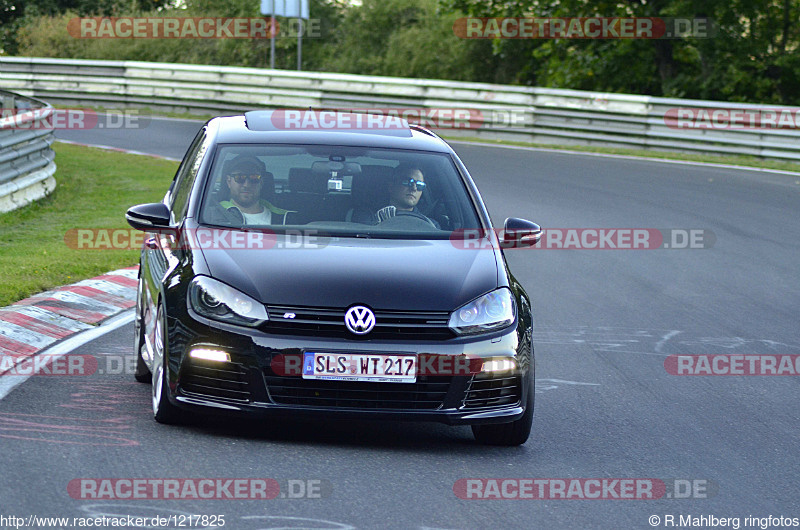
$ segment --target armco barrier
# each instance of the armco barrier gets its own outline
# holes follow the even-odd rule
[[[716,154],[747,154],[764,158],[800,161],[800,134],[798,128],[688,129],[670,128],[665,122],[666,113],[675,108],[716,109],[770,109],[768,106],[567,90],[430,80],[232,67],[116,61],[102,61],[12,57],[0,57],[0,86],[60,104],[114,107],[148,107],[159,110],[221,114],[261,108],[459,108],[480,110],[485,118],[476,129],[448,129],[447,134],[548,144],[609,146]]]
[[[0,119],[0,213],[10,211],[25,205],[50,193],[56,186],[54,175],[56,170],[55,155],[50,146],[54,140],[53,129],[40,125],[52,114],[52,107],[44,102],[0,89],[3,113]]]

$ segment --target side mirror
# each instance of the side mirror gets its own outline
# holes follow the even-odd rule
[[[540,225],[527,220],[516,218],[509,218],[505,220],[503,232],[500,238],[500,243],[503,248],[524,248],[531,247],[537,244],[541,238],[543,232]]]
[[[143,204],[131,207],[126,213],[126,219],[130,226],[135,229],[150,232],[155,232],[170,228],[170,212],[167,206],[162,203],[150,203],[148,204]]]

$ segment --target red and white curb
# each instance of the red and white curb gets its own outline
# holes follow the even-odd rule
[[[108,272],[103,275],[34,295],[9,306],[0,308],[0,375],[11,370],[27,357],[34,356],[42,350],[79,332],[95,328],[102,322],[136,305],[138,266]]]

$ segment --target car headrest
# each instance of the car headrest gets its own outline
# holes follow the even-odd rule
[[[324,174],[316,174],[309,168],[290,168],[288,176],[289,184],[289,188],[291,192],[299,192],[321,194],[325,194],[327,190],[327,180]]]
[[[351,196],[355,204],[378,208],[388,204],[388,186],[392,172],[392,168],[387,166],[375,165],[362,165],[360,174],[354,175],[351,186]]]
[[[274,175],[267,170],[262,178],[261,198],[271,202],[273,201],[275,194],[275,182]]]

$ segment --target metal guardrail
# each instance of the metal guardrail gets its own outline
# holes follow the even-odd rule
[[[0,86],[61,104],[143,108],[195,113],[236,113],[257,108],[425,108],[470,109],[483,115],[479,124],[463,124],[446,132],[451,135],[547,144],[608,146],[712,154],[745,154],[771,159],[800,161],[800,132],[798,128],[678,129],[664,121],[668,111],[680,108],[707,109],[757,109],[770,110],[769,106],[527,87],[444,81],[231,67],[116,61],[101,61],[11,57],[0,57]]]
[[[45,196],[55,189],[56,183],[54,176],[56,170],[55,153],[50,147],[54,140],[54,132],[47,122],[53,111],[50,105],[42,101],[0,89],[0,107],[3,111],[0,120],[0,213],[13,210]]]

